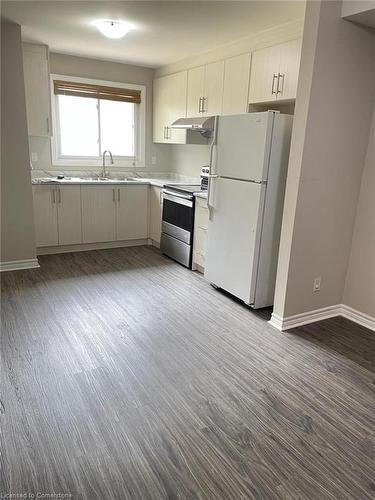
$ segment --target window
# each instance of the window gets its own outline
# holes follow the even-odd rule
[[[52,75],[52,85],[53,123],[54,134],[52,140],[54,165],[85,166],[93,166],[100,165],[103,152],[107,149],[111,151],[115,160],[115,166],[143,166],[144,130],[144,86],[117,84],[110,82],[102,82]]]

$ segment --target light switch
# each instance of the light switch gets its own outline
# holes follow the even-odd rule
[[[37,162],[38,160],[38,156],[37,152],[32,152],[31,155],[31,161],[33,162]]]

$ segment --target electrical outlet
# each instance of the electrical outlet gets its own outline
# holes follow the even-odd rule
[[[32,152],[31,155],[31,161],[33,162],[37,162],[38,160],[38,156],[37,152]]]
[[[313,286],[313,291],[316,292],[320,291],[321,287],[321,277],[318,277],[314,279]]]
[[[152,165],[156,165],[157,164],[157,160],[156,156],[152,156],[151,161]]]

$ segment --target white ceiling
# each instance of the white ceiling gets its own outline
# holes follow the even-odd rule
[[[52,52],[56,52],[155,67],[169,64],[204,51],[213,49],[257,31],[303,17],[304,1],[166,1],[77,1],[2,1],[2,18],[21,24],[23,40],[31,42],[47,44]],[[108,18],[128,21],[134,25],[135,29],[120,40],[112,40],[104,38],[91,23],[95,20]]]

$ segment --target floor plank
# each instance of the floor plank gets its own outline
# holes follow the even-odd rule
[[[4,273],[1,278],[2,297],[0,439],[0,493],[62,493],[74,499],[318,499],[375,499],[375,334],[340,317],[282,333],[268,326],[269,310],[256,312],[209,286],[202,276],[182,267],[147,246],[40,257],[41,269]]]

